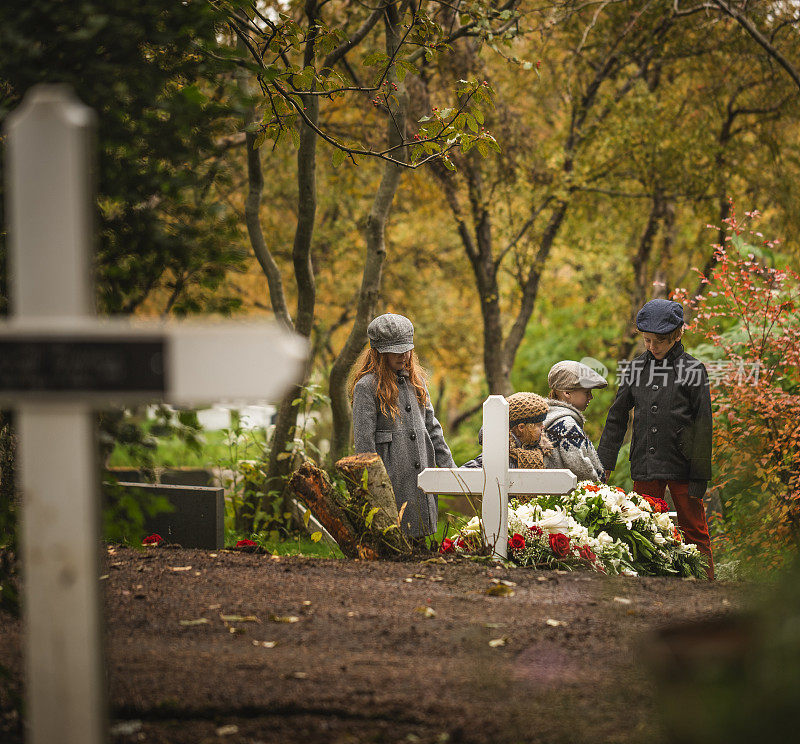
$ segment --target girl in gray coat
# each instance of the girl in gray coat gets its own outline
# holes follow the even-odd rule
[[[367,330],[370,346],[366,349],[357,365],[352,384],[354,441],[356,453],[376,453],[382,458],[393,487],[398,510],[402,510],[401,528],[411,538],[420,538],[435,533],[439,505],[436,496],[424,493],[417,487],[417,475],[427,467],[456,467],[431,404],[422,369],[413,350],[413,325],[409,319],[397,314],[386,314],[373,319]]]

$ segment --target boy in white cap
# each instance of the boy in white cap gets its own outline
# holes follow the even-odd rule
[[[713,580],[713,562],[703,499],[711,473],[712,431],[712,413],[708,375],[704,365],[685,351],[681,341],[684,323],[683,308],[679,303],[664,299],[654,299],[645,304],[637,315],[637,327],[642,334],[646,351],[633,359],[621,376],[617,395],[610,409],[598,449],[600,459],[607,473],[613,470],[627,429],[630,409],[634,409],[630,459],[634,490],[643,495],[662,498],[668,486],[677,512],[678,524],[687,541],[696,545],[709,559],[708,577]]]
[[[551,467],[571,470],[579,481],[586,480],[605,482],[606,478],[604,470],[593,444],[584,431],[585,421],[584,412],[592,399],[592,390],[607,387],[607,381],[587,364],[571,360],[564,360],[553,365],[548,374],[548,384],[550,388],[549,409],[544,421],[545,431],[554,448]]]

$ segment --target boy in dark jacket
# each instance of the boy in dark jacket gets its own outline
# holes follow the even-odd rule
[[[630,459],[634,490],[643,495],[662,498],[668,486],[677,512],[678,524],[686,539],[708,557],[708,576],[713,579],[713,563],[703,499],[711,473],[712,417],[708,376],[704,365],[685,351],[680,340],[684,323],[682,305],[662,298],[645,303],[637,316],[637,327],[643,334],[646,351],[635,358],[620,375],[618,393],[609,411],[598,449],[598,454],[607,475],[613,470],[627,429],[630,409],[634,410]]]

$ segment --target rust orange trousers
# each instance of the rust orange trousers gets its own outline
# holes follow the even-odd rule
[[[634,491],[640,494],[663,499],[667,486],[676,508],[678,524],[686,542],[694,544],[708,558],[708,579],[714,579],[714,568],[704,504],[702,499],[689,497],[688,493],[689,481],[655,480],[648,481],[634,481]]]

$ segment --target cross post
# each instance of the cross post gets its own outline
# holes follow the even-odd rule
[[[483,406],[483,468],[427,468],[418,475],[418,486],[427,493],[460,495],[465,494],[481,494],[481,517],[483,537],[493,554],[503,558],[507,558],[508,494],[566,494],[577,486],[577,477],[568,469],[509,469],[509,435],[508,404],[503,396],[493,395],[488,397]]]
[[[27,724],[29,744],[102,744],[106,739],[99,580],[99,503],[93,407],[157,400],[185,403],[207,402],[223,398],[245,400],[281,396],[301,376],[307,353],[305,341],[271,324],[151,325],[137,328],[125,320],[96,319],[91,263],[93,192],[91,181],[94,115],[66,86],[42,85],[33,88],[7,122],[7,177],[11,318],[0,325],[0,403],[16,407],[19,445],[17,474],[22,500],[20,526],[23,590]]]

